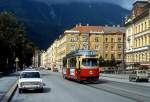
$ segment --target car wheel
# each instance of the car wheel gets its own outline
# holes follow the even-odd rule
[[[149,82],[149,79],[147,79],[144,81]]]
[[[129,79],[130,83],[132,80],[130,76]]]
[[[43,88],[42,88],[38,90],[40,91],[39,92],[43,93],[41,92],[43,92]]]
[[[134,81],[139,82],[140,80],[138,78]]]
[[[20,94],[24,92],[23,91],[22,89],[19,89],[19,92]]]

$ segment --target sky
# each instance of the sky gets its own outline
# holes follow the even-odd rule
[[[105,2],[117,4],[127,9],[131,9],[132,8],[132,4],[136,1],[138,0],[36,0],[39,1],[49,3],[67,3],[75,1],[86,2],[91,2],[95,1],[100,2]],[[144,0],[139,0],[142,1],[146,1]]]

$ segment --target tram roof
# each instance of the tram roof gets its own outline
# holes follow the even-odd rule
[[[84,56],[95,57],[96,56],[96,52],[95,51],[87,50],[76,50],[78,51],[69,52],[71,53],[67,54],[67,57],[78,56]]]

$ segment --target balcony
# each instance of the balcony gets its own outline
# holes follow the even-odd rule
[[[128,53],[132,53],[133,51],[133,49],[126,49],[126,51],[124,52]]]
[[[146,46],[144,47],[134,49],[134,52],[144,51],[149,49],[150,48]]]
[[[145,30],[136,34],[135,35],[134,37],[136,38],[142,36],[146,35],[146,34],[150,33],[149,29],[148,29],[146,30]]]
[[[141,47],[132,49],[127,50],[126,53],[130,53],[139,52],[145,51],[150,49],[150,46],[143,46],[145,47]]]

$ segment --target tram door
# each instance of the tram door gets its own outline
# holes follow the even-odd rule
[[[63,66],[62,71],[63,75],[65,75],[66,77],[67,72],[66,74],[67,70],[67,59],[65,57],[63,60]]]
[[[70,58],[69,62],[70,64],[69,63],[70,67],[69,65],[70,71],[70,76],[75,76],[76,63],[77,63],[76,57],[72,57],[74,58]]]

